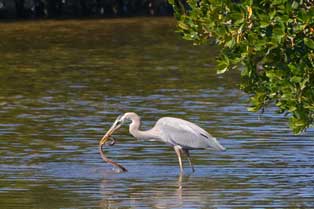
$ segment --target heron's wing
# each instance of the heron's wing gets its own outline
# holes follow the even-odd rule
[[[173,145],[179,145],[185,148],[212,148],[218,150],[224,150],[224,148],[216,139],[203,129],[196,125],[190,122],[181,119],[168,117],[165,117],[158,120],[155,127],[158,128],[162,137],[161,137],[164,141]]]

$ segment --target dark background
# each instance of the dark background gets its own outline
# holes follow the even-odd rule
[[[166,0],[0,0],[0,19],[30,19],[53,18],[73,18],[96,17],[112,17],[135,16],[161,16],[172,15],[173,10]]]

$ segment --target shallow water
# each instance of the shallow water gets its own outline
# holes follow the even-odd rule
[[[197,47],[181,40],[175,32],[175,22],[170,18],[54,21],[46,21],[11,23],[1,23],[0,44],[0,158],[0,208],[211,208],[301,208],[314,208],[314,169],[313,156],[314,150],[313,129],[302,135],[293,135],[288,128],[285,117],[274,114],[275,108],[270,107],[263,115],[247,112],[247,95],[237,89],[239,79],[236,72],[221,76],[215,75],[214,62],[217,50],[212,47]],[[129,135],[126,126],[116,133],[117,144],[107,149],[107,155],[127,167],[130,172],[117,174],[111,165],[104,163],[98,153],[98,141],[119,114],[128,111],[137,112],[143,118],[143,129],[149,129],[159,117],[166,116],[180,117],[198,124],[215,136],[228,149],[225,153],[205,150],[195,150],[190,152],[197,171],[193,174],[186,161],[184,175],[179,175],[175,151],[161,143],[137,141]]]

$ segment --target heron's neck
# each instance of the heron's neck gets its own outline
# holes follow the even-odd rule
[[[142,140],[151,140],[156,138],[156,137],[152,132],[151,130],[145,131],[141,131],[140,129],[141,121],[140,123],[140,118],[134,118],[133,117],[132,122],[129,126],[129,132],[136,138]]]

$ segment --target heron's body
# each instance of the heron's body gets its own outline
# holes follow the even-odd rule
[[[187,156],[190,164],[194,172],[194,169],[190,160],[189,150],[194,149],[212,149],[222,151],[226,149],[217,141],[215,137],[211,136],[208,132],[203,129],[195,124],[185,120],[177,118],[171,117],[164,117],[159,119],[156,123],[152,129],[144,131],[140,130],[140,117],[135,113],[125,113],[122,117],[117,119],[115,123],[119,120],[123,122],[125,120],[130,120],[129,131],[135,138],[143,140],[147,140],[160,141],[173,146],[175,150],[179,160],[180,170],[183,170],[181,155],[184,152]]]

